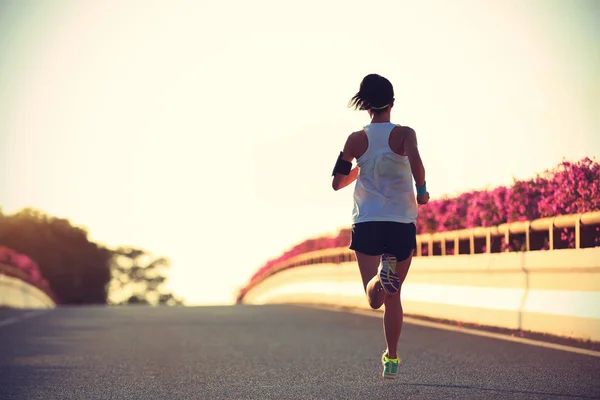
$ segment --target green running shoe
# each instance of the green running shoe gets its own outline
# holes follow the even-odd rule
[[[388,379],[394,379],[398,376],[399,368],[402,363],[401,359],[399,356],[395,359],[391,359],[387,357],[387,349],[382,355],[381,361],[383,366],[383,370],[382,377]]]

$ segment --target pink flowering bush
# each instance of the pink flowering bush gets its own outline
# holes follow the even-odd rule
[[[417,227],[418,233],[430,233],[456,229],[493,226],[509,222],[532,220],[547,217],[600,210],[600,164],[588,157],[576,163],[565,161],[551,170],[547,170],[531,179],[519,181],[515,180],[511,187],[499,187],[490,191],[474,191],[455,198],[445,198],[433,201],[419,208]]]
[[[495,226],[509,222],[524,221],[561,215],[574,214],[600,210],[600,164],[588,157],[576,162],[563,161],[555,167],[526,180],[514,180],[511,187],[498,187],[492,190],[474,191],[462,194],[453,198],[446,197],[431,201],[426,206],[420,206],[417,227],[417,234],[440,232],[470,228]],[[324,237],[309,239],[293,247],[279,257],[269,261],[252,276],[251,283],[271,272],[273,267],[297,255],[316,250],[349,246],[351,234],[350,229],[342,229],[336,237]],[[555,240],[563,243],[566,248],[574,248],[574,233],[572,229],[563,229],[555,235]],[[501,242],[497,249],[519,251],[524,250],[524,237],[514,236],[509,243]],[[592,246],[600,246],[600,227],[591,227]],[[542,238],[541,250],[548,249],[548,238]],[[423,255],[428,255],[426,245],[423,249]],[[449,249],[448,254],[454,253],[454,249]],[[247,290],[243,289],[240,296]]]
[[[539,178],[539,183],[541,194],[538,205],[538,211],[541,217],[547,217],[556,215],[571,214],[596,210],[600,210],[600,164],[587,158],[575,164],[566,161],[562,163],[555,169],[550,171],[546,171],[545,176]]]
[[[0,247],[0,265],[4,265],[15,268],[20,276],[18,277],[23,277],[30,283],[40,288],[49,289],[49,284],[42,276],[38,265],[26,255],[17,252],[9,248],[4,247]]]

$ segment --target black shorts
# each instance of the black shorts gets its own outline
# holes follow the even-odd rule
[[[356,223],[352,227],[352,231],[350,249],[368,255],[375,255],[390,254],[396,257],[397,261],[402,261],[408,258],[413,252],[416,247],[416,226],[412,223],[406,223],[381,221]]]

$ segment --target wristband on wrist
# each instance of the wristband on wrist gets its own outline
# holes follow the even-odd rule
[[[414,185],[416,186],[417,196],[422,197],[420,196],[425,196],[427,193],[426,182],[424,182],[423,186]]]

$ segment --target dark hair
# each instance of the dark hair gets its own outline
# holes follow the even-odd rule
[[[360,85],[359,92],[353,96],[349,103],[349,107],[352,107],[356,110],[370,110],[376,114],[383,112],[394,102],[394,91],[391,82],[387,79],[377,74],[370,74],[364,77]]]

